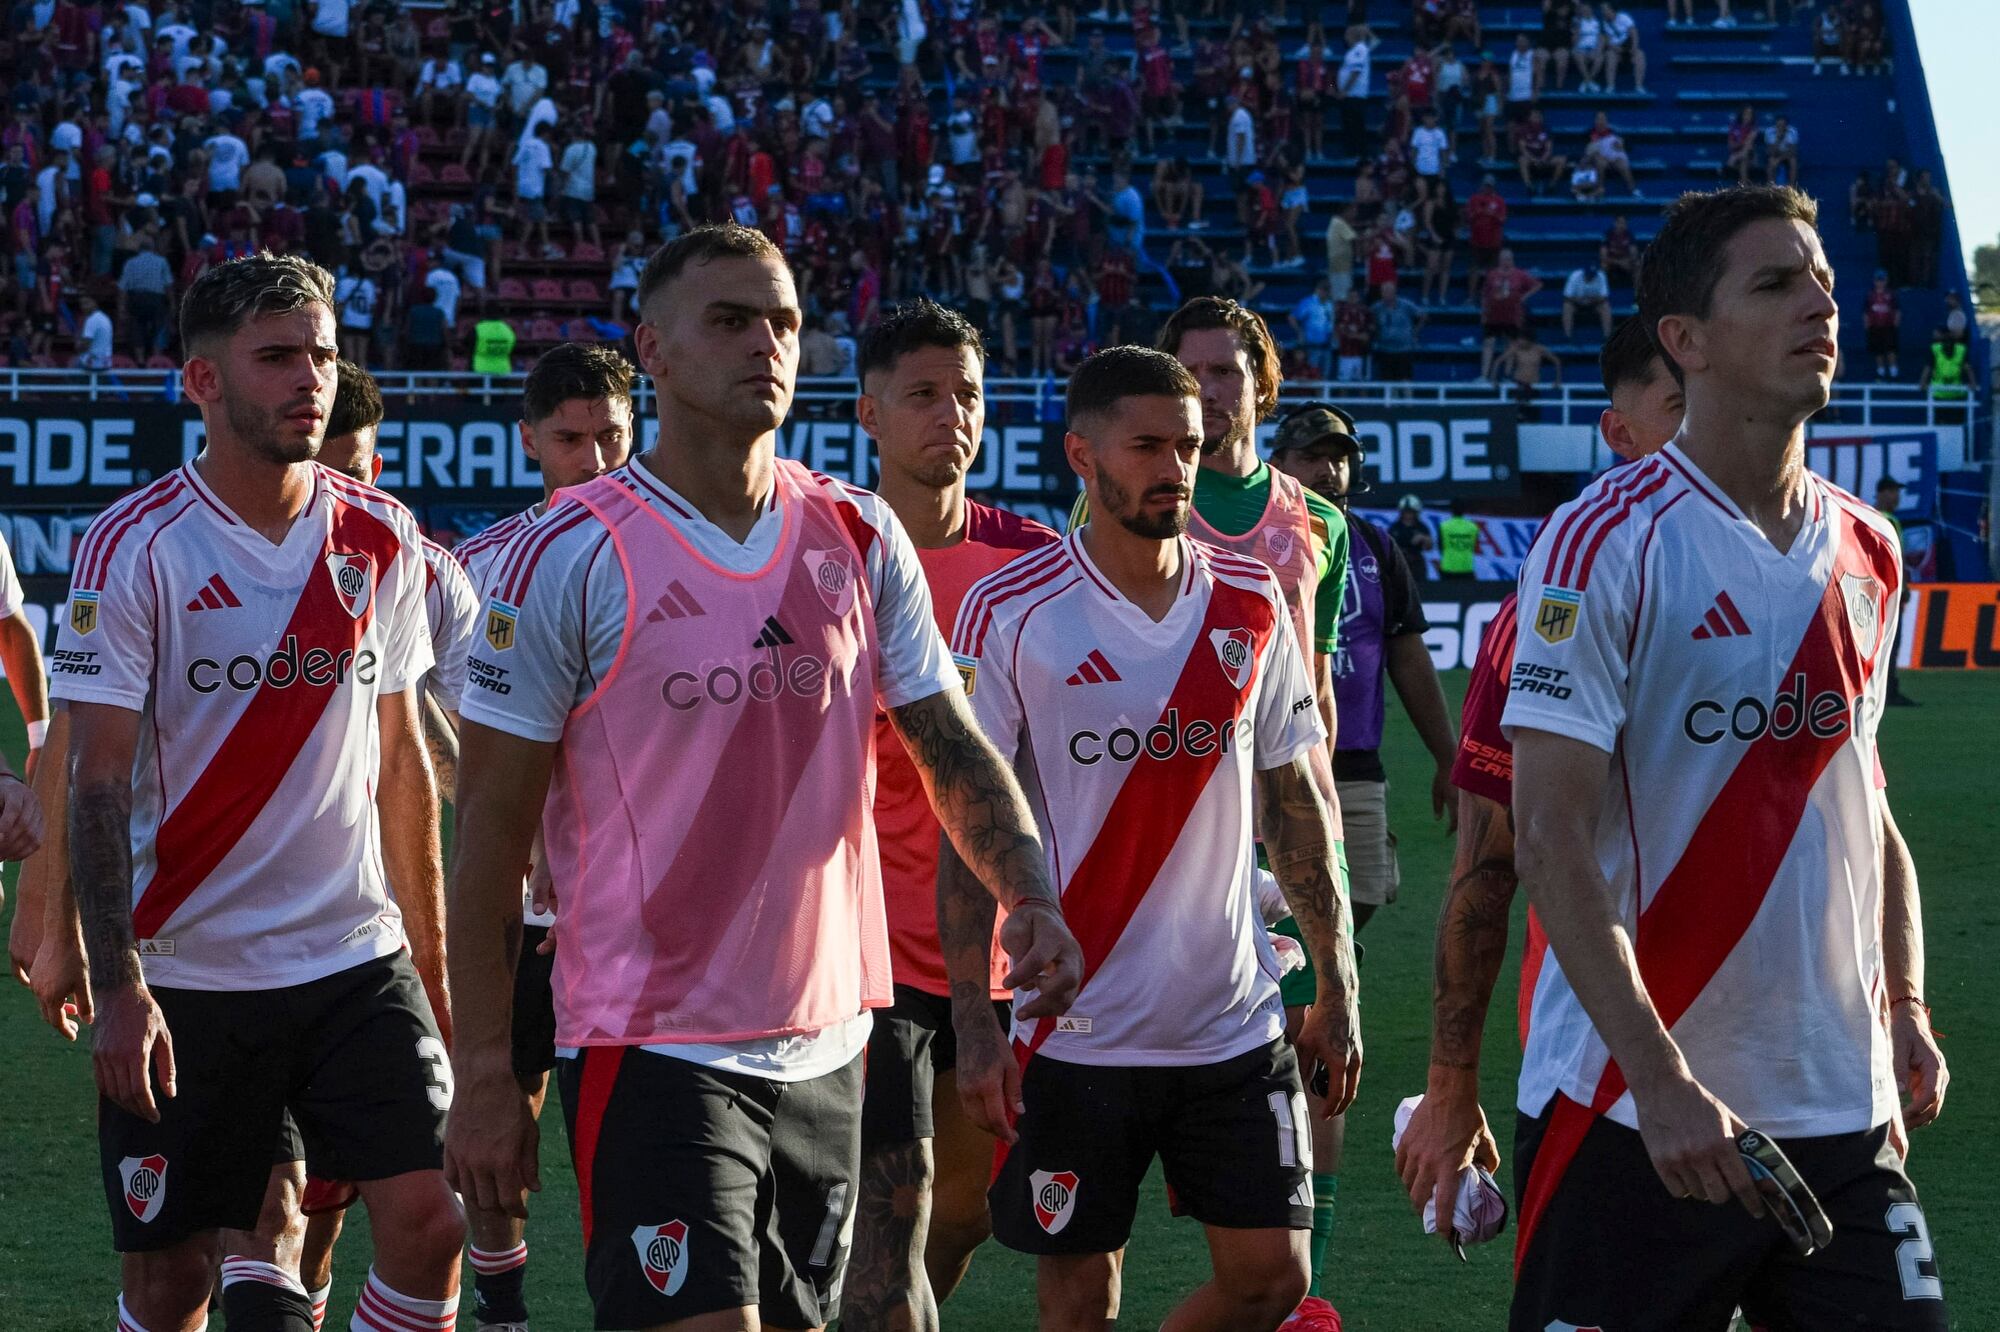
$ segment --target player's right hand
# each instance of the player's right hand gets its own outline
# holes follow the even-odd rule
[[[1328,1072],[1328,1085],[1322,1101],[1322,1112],[1329,1118],[1340,1115],[1348,1109],[1356,1096],[1363,1060],[1358,1008],[1353,995],[1329,997],[1323,982],[1320,996],[1309,1009],[1293,1042],[1302,1076],[1310,1082],[1315,1064],[1323,1064]]]
[[[1634,1088],[1634,1102],[1642,1138],[1655,1169],[1672,1197],[1703,1200],[1720,1206],[1734,1196],[1752,1216],[1763,1217],[1765,1208],[1735,1142],[1747,1125],[1685,1070],[1680,1070],[1642,1097]]]
[[[94,1019],[92,997],[85,958],[76,939],[57,932],[45,934],[31,969],[31,983],[43,1020],[60,1035],[72,1042],[76,1040],[79,1024],[90,1025]]]
[[[1017,1017],[1029,1020],[1066,1014],[1079,992],[1083,978],[1083,959],[1080,947],[1054,902],[1030,897],[1011,909],[1000,929],[1000,942],[1014,965],[1002,983],[1009,989],[1035,990],[1035,997],[1018,1010]]]
[[[0,861],[16,861],[24,859],[40,848],[44,834],[43,818],[39,800],[27,784],[18,777],[8,774],[0,777]]]
[[[445,1128],[444,1165],[447,1180],[471,1208],[526,1219],[526,1193],[541,1191],[538,1161],[539,1132],[528,1096],[523,1092],[504,1059],[495,1074],[484,1075],[454,1066],[458,1082]]]
[[[171,1037],[159,1007],[142,981],[119,986],[101,995],[94,1026],[93,1061],[97,1087],[106,1098],[128,1112],[155,1123],[161,1120],[150,1074],[157,1073],[160,1098],[172,1098],[176,1093],[176,1079]]]
[[[1450,1218],[1454,1215],[1460,1172],[1474,1164],[1496,1173],[1501,1162],[1498,1147],[1473,1088],[1428,1090],[1410,1117],[1395,1151],[1395,1165],[1415,1212],[1421,1215],[1427,1202],[1434,1204],[1440,1235],[1451,1237]]]
[[[1017,1141],[1014,1123],[1023,1110],[1020,1064],[989,1004],[982,994],[975,1009],[968,1009],[961,1022],[954,1007],[954,1023],[958,1044],[956,1080],[962,1107],[971,1123],[1008,1145]]]

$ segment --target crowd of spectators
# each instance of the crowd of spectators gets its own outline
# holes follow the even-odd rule
[[[303,251],[336,273],[340,348],[357,362],[416,370],[499,365],[554,338],[621,339],[646,254],[687,227],[726,218],[765,229],[791,258],[806,306],[808,370],[843,371],[856,336],[887,304],[922,291],[960,306],[990,334],[996,371],[1058,376],[1101,344],[1151,337],[1154,300],[1214,293],[1256,303],[1277,275],[1295,271],[1313,291],[1268,313],[1291,333],[1294,370],[1341,377],[1407,378],[1431,316],[1459,293],[1484,329],[1482,375],[1503,373],[1542,280],[1514,264],[1496,172],[1511,166],[1532,193],[1642,197],[1623,137],[1602,112],[1580,143],[1557,143],[1540,105],[1551,90],[1646,92],[1647,51],[1622,4],[1542,0],[1539,26],[1489,56],[1478,0],[1411,0],[1412,53],[1383,77],[1364,2],[1330,6],[1297,43],[1280,39],[1284,5],[1136,0],[1084,14],[1068,1],[1008,20],[972,0],[453,0],[435,6],[334,0],[21,0],[0,50],[13,79],[0,163],[11,261],[0,284],[0,355],[15,363],[172,364],[174,296],[210,265],[258,248]],[[1590,264],[1561,283],[1564,337],[1610,325],[1612,287],[1630,285],[1639,247],[1620,216]],[[1797,180],[1798,135],[1780,119],[1761,130],[1751,115],[1726,169]],[[1896,187],[1855,186],[1881,236],[1922,232],[1925,179]],[[1825,0],[1814,33],[1838,10],[1838,50],[1851,68],[1882,57],[1874,5]],[[1355,173],[1336,202],[1308,188],[1335,169]],[[1916,244],[1896,258],[1898,281],[1915,281],[1926,252]],[[1671,0],[1670,19],[1696,23],[1692,0]],[[1208,226],[1226,190],[1235,225]]]

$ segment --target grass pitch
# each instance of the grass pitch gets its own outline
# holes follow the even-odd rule
[[[2000,675],[1914,672],[1905,681],[1923,708],[1890,712],[1882,740],[1891,798],[1922,875],[1928,932],[1929,993],[1954,1077],[1942,1121],[1916,1135],[1910,1167],[1923,1195],[1956,1327],[2000,1328],[2000,1267],[1992,1257],[1986,1160],[2000,1133],[2000,1106],[1991,1077],[2000,1060],[1992,947],[2000,932],[2000,898],[1991,885],[2000,845],[1993,777],[2000,744]],[[1399,1098],[1422,1090],[1427,1056],[1431,931],[1449,863],[1450,841],[1427,811],[1428,762],[1408,724],[1392,716],[1386,737],[1392,816],[1401,838],[1402,896],[1367,928],[1362,1013],[1367,1062],[1360,1099],[1349,1117],[1329,1292],[1350,1329],[1451,1332],[1504,1326],[1511,1252],[1509,1235],[1459,1265],[1442,1242],[1422,1235],[1396,1180],[1389,1148],[1391,1116]],[[21,1332],[99,1332],[113,1324],[117,1277],[97,1170],[90,1063],[85,1045],[67,1046],[40,1025],[24,992],[0,988],[0,1051],[5,1051],[5,1094],[0,1096],[0,1328]],[[576,1332],[591,1325],[583,1290],[574,1185],[556,1108],[544,1115],[543,1193],[533,1200],[529,1293],[536,1328]],[[1208,1262],[1198,1225],[1171,1220],[1156,1178],[1141,1213],[1125,1271],[1122,1326],[1154,1328],[1185,1290],[1205,1277]],[[1014,1332],[1034,1326],[1033,1262],[988,1245],[942,1316],[953,1332]],[[1516,1059],[1510,969],[1487,1027],[1484,1105],[1505,1150],[1510,1146]],[[365,1216],[358,1211],[341,1246],[329,1328],[344,1328],[370,1253]],[[10,700],[0,703],[0,744],[18,762],[24,739]],[[1464,690],[1463,671],[1446,678],[1454,701]]]

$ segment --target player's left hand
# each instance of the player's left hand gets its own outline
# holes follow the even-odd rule
[[[1002,983],[1008,988],[1035,990],[1035,997],[1019,1009],[1016,1016],[1025,1020],[1060,1016],[1067,1012],[1080,990],[1083,978],[1082,951],[1056,904],[1043,898],[1022,899],[1009,913],[1000,930],[1000,942],[1014,965]]]
[[[1354,994],[1328,993],[1323,979],[1320,994],[1308,1011],[1294,1042],[1302,1076],[1310,1082],[1315,1064],[1323,1064],[1328,1071],[1328,1087],[1323,1099],[1325,1117],[1331,1118],[1346,1112],[1356,1095],[1363,1059],[1357,1000]]]
[[[493,1064],[483,1072],[454,1062],[454,1075],[457,1086],[446,1125],[443,1159],[447,1180],[472,1208],[526,1219],[526,1193],[539,1191],[539,1131],[530,1101],[513,1076],[510,1063]]]
[[[1451,782],[1449,766],[1441,764],[1435,769],[1431,786],[1431,795],[1434,819],[1443,818],[1447,824],[1447,832],[1455,834],[1458,824],[1456,791]]]
[[[43,817],[39,800],[25,781],[9,773],[0,776],[0,860],[23,860],[40,848],[44,834]]]
[[[1949,1077],[1945,1061],[1931,1030],[1928,1013],[1917,1003],[1900,1003],[1891,1009],[1892,1062],[1895,1072],[1908,1094],[1902,1112],[1908,1130],[1921,1128],[1935,1121],[1941,1112]]]

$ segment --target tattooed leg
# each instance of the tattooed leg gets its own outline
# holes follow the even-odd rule
[[[852,1251],[843,1286],[840,1321],[843,1332],[937,1332],[940,1322],[925,1267],[925,1237],[931,1220],[932,1154],[930,1139],[877,1147],[863,1155]]]

